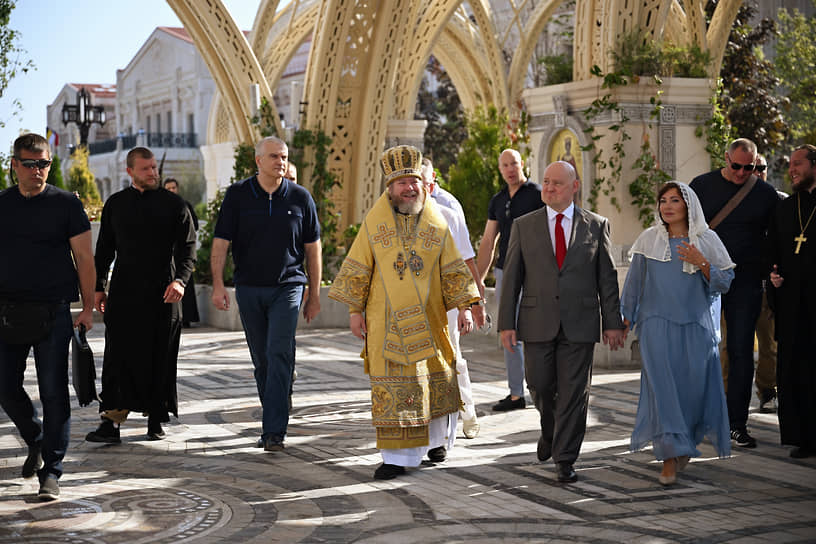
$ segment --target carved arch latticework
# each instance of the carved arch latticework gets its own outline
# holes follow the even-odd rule
[[[590,79],[592,65],[598,65],[604,73],[613,70],[611,53],[621,35],[635,28],[643,29],[657,40],[665,39],[681,45],[697,44],[704,50],[708,50],[714,60],[708,74],[714,78],[719,72],[729,33],[742,0],[721,0],[717,5],[710,26],[706,29],[704,12],[705,0],[685,0],[681,3],[677,0],[577,0],[576,5],[574,44],[574,63],[573,76],[575,80]]]
[[[475,29],[471,24],[471,29],[481,43],[485,60],[485,68],[489,74],[486,83],[490,89],[488,100],[497,105],[507,106],[508,102],[508,89],[506,73],[500,46],[496,38],[496,32],[491,15],[492,10],[488,0],[469,0],[475,22]]]
[[[487,75],[480,71],[474,71],[469,63],[471,58],[463,44],[453,33],[446,30],[439,38],[434,48],[433,53],[445,69],[456,89],[465,110],[471,111],[481,104],[485,104],[485,89],[481,86]]]
[[[513,55],[507,80],[509,89],[509,97],[514,101],[519,99],[523,90],[525,74],[539,36],[554,12],[564,0],[546,0],[536,6],[532,16],[525,26],[520,36],[521,40]]]
[[[254,141],[257,137],[257,132],[251,123],[247,114],[250,110],[250,84],[258,84],[262,95],[271,97],[271,92],[259,63],[248,42],[220,0],[209,0],[205,2],[198,2],[191,0],[168,0],[168,3],[175,12],[192,38],[209,69],[217,86],[235,135],[239,141]],[[274,119],[280,130],[277,111]]]
[[[493,90],[501,89],[499,97],[504,97],[505,79],[504,73],[501,67],[491,66],[484,57],[482,48],[474,41],[473,28],[457,11],[445,28],[440,40],[439,46],[434,48],[433,52],[448,72],[458,91],[461,87],[467,87],[473,98],[466,109],[472,109],[478,105],[494,104],[500,107],[506,107],[506,102],[498,100]],[[490,85],[490,79],[496,79],[497,85]],[[453,57],[453,60],[444,61],[445,57]]]
[[[409,45],[409,49],[400,60],[396,73],[395,90],[395,95],[393,103],[393,114],[395,118],[409,118],[413,116],[416,100],[416,93],[432,48],[443,31],[451,15],[461,0],[434,0],[423,6],[418,16],[416,26],[411,33],[414,38]]]
[[[261,57],[265,49],[265,45],[270,37],[273,36],[272,31],[273,26],[278,17],[277,8],[280,0],[261,0],[258,9],[250,36],[250,44],[257,57]]]
[[[302,43],[313,33],[318,17],[320,5],[316,2],[312,2],[308,8],[302,10],[297,17],[286,18],[287,22],[279,32],[274,33],[275,39],[270,41],[260,56],[262,67],[272,88],[276,87],[286,68]]]
[[[321,12],[310,57],[306,83],[308,100],[307,126],[323,128],[333,139],[329,168],[343,180],[343,191],[334,198],[337,209],[346,217],[358,217],[372,205],[380,190],[378,160],[385,137],[399,58],[414,30],[418,4],[410,0],[396,0],[385,3],[369,1],[333,0]]]
[[[292,0],[277,12],[281,0],[261,0],[249,42],[241,34],[219,0],[168,0],[194,39],[219,88],[209,116],[208,143],[242,141],[255,136],[250,122],[249,83],[260,83],[263,95],[270,96],[301,43],[313,36],[303,92],[307,104],[304,128],[322,129],[333,138],[329,168],[340,177],[344,187],[334,196],[343,224],[359,220],[381,192],[378,158],[386,141],[393,141],[395,126],[413,119],[417,92],[428,57],[433,53],[447,70],[467,111],[485,103],[512,109],[523,91],[538,39],[563,0]],[[742,0],[720,0],[710,25],[706,28],[703,0],[576,0],[574,18],[574,80],[591,79],[591,67],[596,64],[606,71],[612,68],[609,54],[623,32],[633,28],[644,29],[656,38],[680,44],[697,44],[711,53],[716,62],[710,73],[718,73],[729,31]]]

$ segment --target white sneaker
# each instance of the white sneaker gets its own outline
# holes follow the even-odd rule
[[[477,437],[480,431],[480,425],[476,416],[471,419],[463,420],[463,431],[465,438],[472,439]]]

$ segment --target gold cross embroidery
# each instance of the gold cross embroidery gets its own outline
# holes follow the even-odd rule
[[[441,245],[441,237],[435,235],[436,231],[436,227],[430,227],[428,231],[421,231],[418,236],[424,240],[423,245],[424,249],[431,249],[433,245]]]
[[[373,237],[373,242],[381,243],[384,248],[391,247],[391,239],[396,235],[396,231],[392,228],[387,228],[385,224],[379,224],[377,227],[378,234]]]

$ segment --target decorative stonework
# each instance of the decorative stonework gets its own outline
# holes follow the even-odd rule
[[[339,196],[343,224],[359,221],[380,190],[377,158],[388,141],[387,124],[392,120],[411,120],[420,77],[430,53],[438,57],[448,71],[468,111],[480,105],[493,105],[509,110],[518,109],[537,39],[564,0],[543,0],[537,3],[502,0],[472,0],[465,5],[459,0],[394,0],[386,3],[363,0],[303,0],[289,3],[278,11],[279,0],[262,0],[249,43],[240,34],[220,1],[168,0],[193,36],[216,81],[221,96],[210,119],[214,144],[232,137],[244,142],[254,137],[247,89],[250,83],[259,83],[262,95],[270,96],[297,47],[311,35],[311,45],[304,92],[306,128],[325,130],[334,140],[330,169],[339,174],[342,186]],[[709,28],[701,17],[704,0],[690,0],[680,3],[673,0],[580,0],[575,4],[574,79],[588,81],[593,63],[608,71],[610,50],[626,28],[643,28],[657,39],[669,38],[678,43],[695,43],[712,52],[718,65],[739,0],[720,0]],[[557,110],[555,127],[569,126],[566,112]],[[633,108],[632,119],[646,119],[642,108]],[[225,115],[232,127],[227,131],[223,125]],[[500,11],[510,16],[497,17]]]

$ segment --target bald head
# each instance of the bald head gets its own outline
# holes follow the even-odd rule
[[[519,152],[513,149],[506,149],[500,154],[499,161],[499,168],[503,179],[508,185],[509,189],[513,192],[526,180],[523,170],[524,163]]]
[[[579,184],[575,170],[572,165],[564,161],[556,161],[548,166],[545,171],[542,182],[542,201],[549,207],[558,212],[563,212],[573,202],[574,196],[577,192],[579,188]]]

